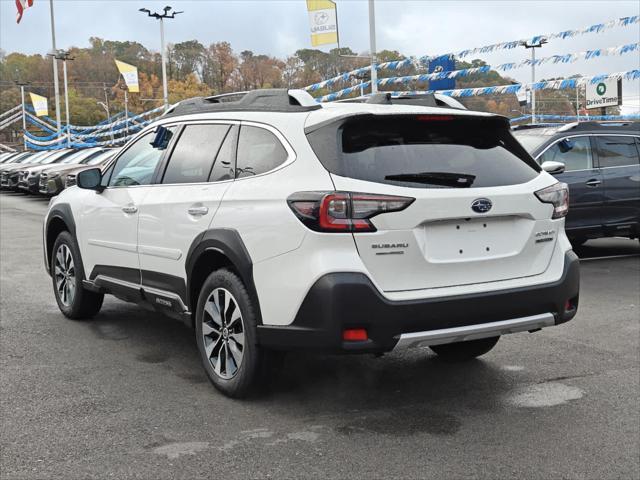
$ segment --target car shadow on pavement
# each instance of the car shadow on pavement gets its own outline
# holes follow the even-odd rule
[[[285,355],[282,367],[277,370],[262,393],[244,401],[275,415],[330,424],[342,434],[356,433],[361,430],[405,434],[420,430],[438,434],[452,434],[460,427],[460,420],[450,412],[464,410],[481,413],[499,408],[499,398],[513,387],[513,374],[508,375],[487,357],[460,364],[449,364],[441,361],[427,348],[388,354],[381,357],[370,355],[323,355],[315,353],[292,352]],[[200,395],[221,396],[208,381],[200,362],[192,328],[183,323],[142,309],[133,305],[111,302],[89,325],[97,340],[125,342],[127,351],[135,360],[157,369],[161,375],[173,374],[189,384]]]

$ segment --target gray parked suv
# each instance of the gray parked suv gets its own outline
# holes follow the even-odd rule
[[[568,236],[574,245],[580,245],[589,239],[616,236],[638,238],[640,234],[640,122],[620,123],[581,122],[555,127],[527,126],[516,127],[513,133],[516,137],[546,171],[552,174],[560,181],[570,185],[570,206],[565,228]]]

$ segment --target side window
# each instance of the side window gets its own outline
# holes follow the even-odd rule
[[[173,184],[207,182],[217,154],[229,129],[229,125],[215,124],[187,125],[180,136],[170,158],[162,180],[162,184]]]
[[[638,157],[638,151],[635,145],[634,137],[628,136],[596,136],[599,162],[601,168],[633,165],[638,165],[640,161]]]
[[[237,140],[239,127],[235,124],[227,134],[217,156],[209,178],[210,183],[211,182],[235,179],[235,163]]]
[[[287,153],[283,146],[276,136],[266,129],[250,126],[241,126],[238,143],[236,177],[239,178],[261,174],[272,170],[286,161],[287,157]]]
[[[173,134],[175,127],[166,128],[162,127],[158,127],[155,131],[150,132],[141,137],[122,154],[117,160],[113,168],[108,186],[122,186],[147,185],[151,183],[156,167]]]
[[[540,164],[546,161],[553,161],[565,163],[565,171],[586,170],[593,168],[593,159],[590,140],[588,136],[583,136],[579,137],[572,137],[561,140],[549,148],[539,159]]]

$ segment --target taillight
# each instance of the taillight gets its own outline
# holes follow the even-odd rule
[[[552,204],[554,208],[552,218],[553,219],[561,218],[566,216],[569,208],[569,190],[567,184],[563,183],[556,183],[556,184],[541,190],[535,192],[536,197],[542,202]]]
[[[407,197],[347,192],[298,192],[290,196],[287,201],[294,214],[310,229],[321,232],[373,232],[377,230],[369,220],[379,214],[400,211],[409,206],[416,199]]]

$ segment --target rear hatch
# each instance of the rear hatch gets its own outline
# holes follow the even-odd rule
[[[451,115],[357,115],[307,131],[308,138],[316,154],[331,174],[336,190],[408,197],[415,199],[405,210],[380,214],[370,219],[377,232],[353,233],[359,255],[376,283],[385,291],[401,291],[447,287],[504,280],[542,274],[549,264],[555,245],[557,222],[551,221],[551,207],[537,199],[533,192],[540,188],[539,167],[511,135],[507,120],[502,117]]]

